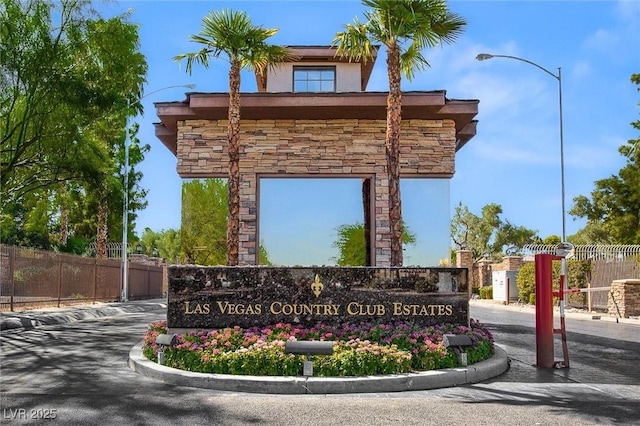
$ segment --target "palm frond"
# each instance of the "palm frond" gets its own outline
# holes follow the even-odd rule
[[[260,26],[253,25],[247,13],[242,11],[235,11],[231,9],[225,9],[220,11],[211,11],[203,19],[200,33],[189,36],[190,40],[204,46],[200,51],[178,55],[173,58],[177,61],[187,60],[186,71],[191,74],[194,63],[208,68],[210,58],[218,58],[223,54],[227,55],[229,62],[240,64],[241,68],[253,68],[261,73],[266,67],[272,66],[276,63],[289,60],[294,56],[284,47],[268,44],[266,40],[277,33],[278,28],[264,28]]]
[[[345,57],[352,61],[368,60],[374,57],[376,50],[368,36],[368,31],[367,27],[355,18],[353,24],[349,24],[345,25],[345,30],[336,34],[332,43],[332,47],[336,47],[336,56],[340,56]]]

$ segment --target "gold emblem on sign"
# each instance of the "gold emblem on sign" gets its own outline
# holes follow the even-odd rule
[[[311,284],[311,288],[316,297],[318,297],[321,293],[324,286],[320,281],[318,274],[316,274],[314,282]]]

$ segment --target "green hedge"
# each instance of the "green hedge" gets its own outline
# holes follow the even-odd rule
[[[494,287],[490,286],[479,287],[479,295],[481,299],[493,299],[493,288]]]

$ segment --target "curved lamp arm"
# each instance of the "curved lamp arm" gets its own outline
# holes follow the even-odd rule
[[[482,61],[494,58],[504,58],[517,60],[531,65],[543,71],[554,78],[558,81],[559,105],[559,124],[560,146],[561,179],[561,192],[562,214],[562,242],[566,242],[566,230],[565,207],[565,189],[564,166],[563,119],[562,88],[562,80],[561,69],[559,66],[557,75],[547,69],[536,63],[526,59],[509,55],[490,54],[486,53],[481,53],[476,56],[477,61]]]

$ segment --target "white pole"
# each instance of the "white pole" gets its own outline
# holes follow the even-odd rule
[[[559,109],[559,128],[560,150],[560,163],[561,185],[561,202],[562,238],[561,242],[566,244],[565,193],[564,153],[563,126],[563,114],[562,91],[562,80],[561,69],[559,66],[557,75],[547,69],[536,63],[526,59],[509,55],[498,55],[483,53],[476,55],[476,59],[480,61],[496,58],[505,58],[512,59],[527,63],[538,68],[554,78],[558,81]]]
[[[127,116],[125,131],[125,148],[124,171],[124,194],[123,213],[122,256],[122,273],[121,302],[128,302],[128,206],[129,202],[128,192],[129,186],[128,182],[129,168],[129,119]]]
[[[124,172],[123,217],[122,221],[123,225],[122,242],[122,271],[121,302],[127,302],[129,293],[128,252],[128,232],[129,186],[129,159],[130,137],[129,131],[130,127],[130,119],[129,115],[130,109],[130,104],[127,109],[127,117],[125,131],[125,147]],[[140,100],[154,93],[171,88],[181,87],[194,88],[196,84],[188,84],[184,85],[172,85],[155,90],[140,98]]]

